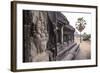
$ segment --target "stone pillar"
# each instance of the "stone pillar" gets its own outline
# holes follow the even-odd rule
[[[74,32],[73,34],[73,43],[74,41]]]
[[[63,44],[63,25],[61,28],[61,44]]]

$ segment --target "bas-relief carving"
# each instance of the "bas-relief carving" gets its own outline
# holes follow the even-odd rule
[[[46,52],[47,47],[46,49],[48,38],[48,34],[46,28],[47,30],[46,24],[47,26],[46,22],[47,24],[46,17],[47,16],[45,12],[37,11],[36,12],[32,12],[33,16],[33,21],[35,29],[32,37],[30,38],[32,39],[31,44],[31,51],[32,61],[36,61],[49,60],[49,57],[47,53]]]

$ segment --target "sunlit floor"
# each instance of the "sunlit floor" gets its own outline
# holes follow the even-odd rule
[[[78,44],[80,43],[80,47],[80,51],[79,52],[75,58],[77,60],[90,59],[91,57],[91,41],[84,41],[82,40],[81,44],[80,41],[80,38],[75,38],[75,42],[79,43]]]

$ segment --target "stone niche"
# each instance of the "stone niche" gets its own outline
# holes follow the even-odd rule
[[[47,12],[41,11],[26,10],[23,10],[23,34],[24,32],[23,41],[23,62],[33,62],[37,61],[35,62],[44,61],[49,61],[49,56],[46,50],[47,48],[48,35],[47,30],[47,22],[48,24],[47,20],[48,22],[47,17]]]

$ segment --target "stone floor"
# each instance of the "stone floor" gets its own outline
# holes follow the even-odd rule
[[[90,59],[91,57],[91,45],[90,41],[82,41],[82,43],[80,43],[80,50],[78,54],[75,58],[75,60],[77,60]],[[75,42],[76,41],[78,44],[79,42],[79,38],[76,38]]]

